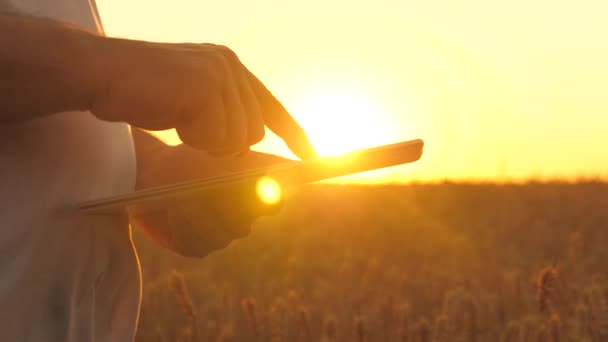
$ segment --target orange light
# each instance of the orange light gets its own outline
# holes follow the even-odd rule
[[[365,96],[364,92],[351,89],[347,86],[342,86],[343,90],[338,91],[334,89],[324,90],[320,89],[303,98],[293,106],[293,112],[305,129],[311,141],[321,156],[338,156],[354,150],[389,143],[392,135],[390,126],[386,119],[387,115],[381,106],[377,105],[370,96]]]
[[[262,177],[257,183],[257,192],[258,196],[264,203],[269,204],[276,204],[281,200],[282,196],[282,190],[280,184],[275,180],[269,177]]]

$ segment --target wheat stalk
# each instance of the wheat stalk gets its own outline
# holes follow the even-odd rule
[[[259,324],[256,309],[256,300],[252,298],[246,298],[241,301],[241,307],[250,328],[253,333],[255,340],[260,340],[261,332],[259,328]]]
[[[168,285],[178,302],[183,313],[186,317],[190,324],[191,339],[195,341],[199,341],[199,337],[197,321],[197,314],[185,280],[185,277],[183,273],[174,270],[169,273],[168,280]]]

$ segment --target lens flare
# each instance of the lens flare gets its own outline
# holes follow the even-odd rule
[[[263,177],[258,181],[257,186],[257,192],[258,196],[264,203],[269,204],[276,204],[281,200],[282,196],[282,192],[280,184],[275,180],[271,178],[267,177]]]

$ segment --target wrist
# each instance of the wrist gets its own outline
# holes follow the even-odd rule
[[[133,57],[136,53],[139,41],[117,38],[110,38],[102,36],[94,37],[89,43],[91,52],[84,58],[87,62],[83,67],[83,73],[89,79],[85,82],[88,86],[89,109],[100,119],[110,121],[119,121],[132,123],[125,112],[113,110],[108,110],[107,104],[111,99],[112,94],[116,87],[124,86],[124,82],[121,83],[134,68],[137,68],[140,61]]]
[[[104,71],[100,62],[104,57],[103,47],[105,38],[91,33],[80,31],[75,31],[70,33],[70,37],[65,38],[69,41],[70,50],[68,52],[73,57],[71,65],[64,65],[67,69],[65,71],[72,83],[67,85],[70,89],[68,91],[75,95],[72,99],[74,102],[70,105],[77,110],[88,111],[92,109],[92,105],[96,92],[105,84],[106,76]]]

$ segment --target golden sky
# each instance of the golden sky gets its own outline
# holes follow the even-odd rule
[[[559,177],[608,176],[608,1],[515,0],[505,1],[469,0],[367,0],[248,1],[240,0],[97,0],[107,35],[127,38],[172,42],[209,42],[227,45],[237,52],[243,61],[276,95],[307,130],[321,153],[329,153],[416,138],[425,139],[425,150],[422,160],[414,164],[364,175],[366,181],[395,181],[453,179],[511,179]],[[255,149],[290,156],[277,137],[269,136]],[[170,143],[177,143],[175,136],[169,133],[161,135]]]

